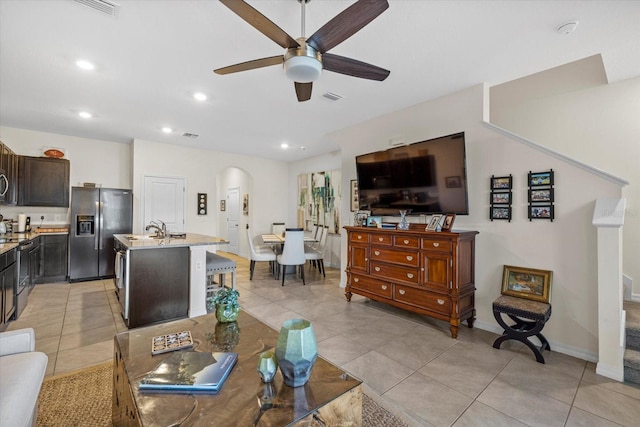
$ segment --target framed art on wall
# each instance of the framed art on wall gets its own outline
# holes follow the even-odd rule
[[[358,192],[357,180],[351,180],[350,183],[350,209],[353,213],[359,209]]]

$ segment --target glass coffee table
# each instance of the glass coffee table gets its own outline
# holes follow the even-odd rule
[[[249,426],[341,425],[356,426],[362,425],[362,383],[320,357],[315,362],[309,382],[303,386],[294,388],[285,385],[279,369],[272,383],[263,383],[256,369],[260,352],[275,348],[278,332],[242,310],[236,323],[218,323],[213,314],[132,330],[116,335],[114,339],[114,362],[112,419],[115,426],[157,426],[182,425]],[[239,354],[238,361],[219,394],[187,394],[139,392],[138,385],[140,380],[173,352],[151,356],[152,337],[190,330],[194,343],[193,348],[179,351],[201,351],[206,352],[233,351]]]

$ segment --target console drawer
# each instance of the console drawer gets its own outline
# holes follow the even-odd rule
[[[419,253],[416,251],[402,251],[384,248],[372,247],[370,256],[372,260],[404,265],[417,268],[419,265]]]
[[[444,296],[430,293],[426,291],[396,284],[393,299],[397,301],[415,306],[446,315],[450,315],[451,311],[451,298]]]
[[[406,248],[419,249],[420,245],[420,241],[418,237],[410,236],[395,236],[394,241],[396,247],[401,248]]]
[[[391,246],[393,243],[393,236],[390,234],[380,234],[372,233],[371,236],[371,243],[377,245],[382,245]]]
[[[353,232],[351,233],[350,234],[350,241],[354,242],[369,243],[369,233]]]
[[[439,239],[423,238],[422,241],[422,249],[426,250],[451,253],[452,249],[452,245],[450,240],[443,239]]]
[[[363,291],[382,296],[391,299],[392,297],[392,284],[385,282],[369,278],[370,277],[353,274],[351,278],[350,286],[353,288],[362,290]]]
[[[388,264],[372,261],[370,271],[372,275],[387,279],[391,281],[398,282],[398,281],[408,283],[415,284],[419,284],[419,272],[417,268],[412,268]]]

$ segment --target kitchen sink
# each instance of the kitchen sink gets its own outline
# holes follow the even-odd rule
[[[128,235],[125,237],[129,240],[154,240],[159,239],[157,236],[153,235]]]

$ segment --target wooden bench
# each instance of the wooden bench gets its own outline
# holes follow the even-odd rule
[[[531,349],[539,363],[545,363],[542,353],[545,349],[551,350],[550,346],[548,342],[541,332],[545,324],[551,315],[551,305],[546,303],[508,296],[502,295],[493,302],[493,314],[497,321],[504,329],[503,335],[496,339],[493,344],[494,348],[499,349],[503,342],[511,339],[519,341],[526,345]],[[502,312],[515,322],[513,325],[507,325],[502,316]],[[539,347],[528,338],[533,336],[537,337],[541,343]]]

